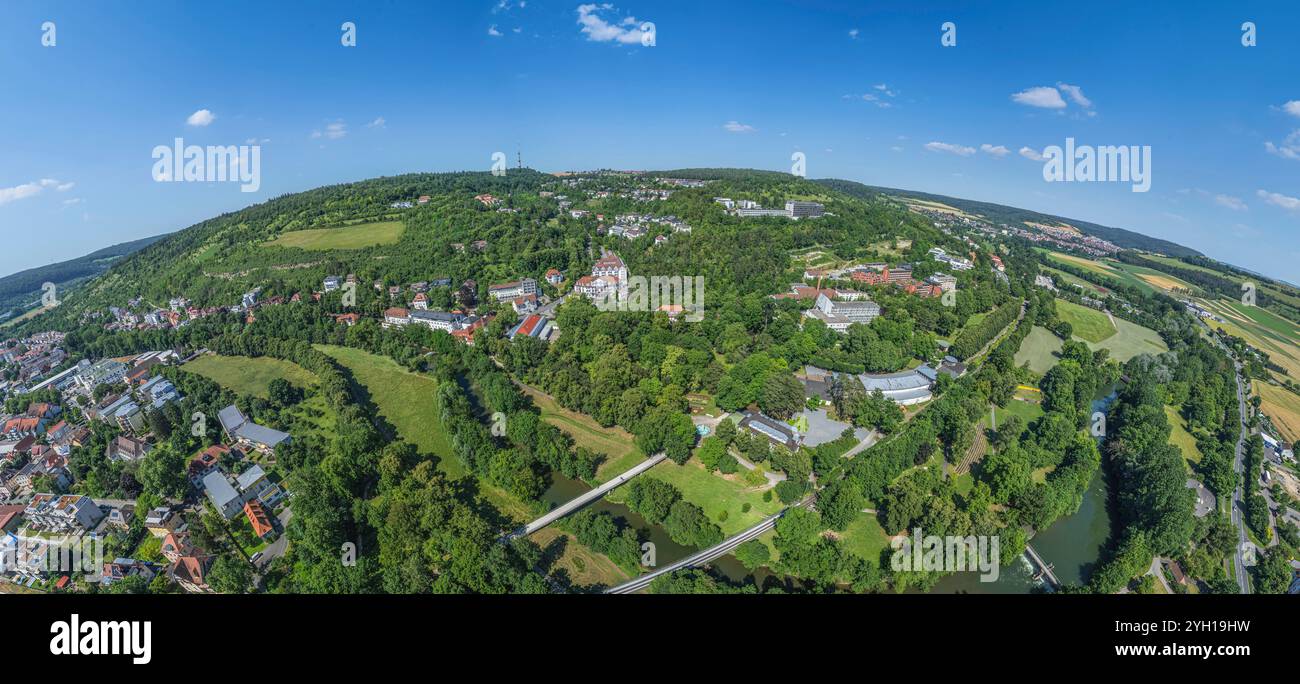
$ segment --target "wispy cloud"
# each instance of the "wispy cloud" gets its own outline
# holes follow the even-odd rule
[[[375,119],[369,123],[364,127],[368,128],[386,128],[386,120],[381,116]]]
[[[1293,197],[1261,189],[1256,191],[1257,196],[1269,204],[1291,211],[1300,211],[1300,198]]]
[[[52,188],[59,192],[64,192],[75,186],[75,182],[62,182],[55,179],[46,178],[40,180],[0,189],[0,205],[27,198],[37,195],[47,188]]]
[[[487,33],[489,36],[496,37],[500,37],[503,35],[498,29],[496,23],[488,27]]]
[[[189,116],[186,121],[187,125],[194,127],[205,127],[209,125],[216,119],[216,115],[208,109],[200,109]]]
[[[1044,155],[1039,151],[1025,145],[1024,147],[1020,148],[1018,152],[1021,156],[1031,160],[1040,162],[1045,160]]]
[[[331,140],[341,139],[347,135],[347,130],[346,123],[342,121],[327,124],[323,131],[319,129],[313,131],[311,135],[313,139],[324,137]]]
[[[1081,86],[1073,85],[1058,82],[1057,86],[1060,90],[1068,95],[1071,101],[1080,106],[1086,108],[1091,108],[1093,103],[1084,95]]]
[[[610,42],[626,45],[637,45],[641,44],[643,34],[639,28],[640,22],[634,16],[628,15],[621,18],[614,17],[612,22],[605,19],[600,13],[617,13],[617,9],[611,3],[593,4],[595,3],[579,5],[577,11],[578,17],[577,21],[581,26],[581,32],[592,42]]]
[[[936,142],[930,142],[924,145],[925,149],[930,151],[953,154],[960,156],[971,156],[976,152],[975,148],[961,145],[934,141]]]
[[[1268,153],[1287,159],[1296,160],[1300,160],[1300,129],[1291,132],[1280,144],[1276,144],[1270,141],[1264,143],[1265,148]]]
[[[987,143],[980,145],[980,150],[989,155],[1000,158],[1006,157],[1010,152],[1010,150],[1004,146],[1000,145],[995,146]]]
[[[1033,107],[1055,109],[1063,109],[1068,106],[1062,98],[1060,93],[1055,87],[1047,86],[1040,86],[1030,88],[1011,95],[1011,99],[1015,102]]]
[[[1214,196],[1214,201],[1217,205],[1237,211],[1247,211],[1248,207],[1241,198],[1223,194],[1218,194]]]
[[[751,133],[756,131],[757,129],[750,125],[741,123],[735,120],[731,120],[724,124],[723,128],[729,132],[734,133]]]
[[[853,40],[857,39],[859,35],[859,29],[855,28],[851,28],[848,32],[849,37]]]

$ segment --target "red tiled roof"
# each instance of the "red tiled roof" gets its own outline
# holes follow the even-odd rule
[[[247,517],[254,532],[257,537],[262,537],[273,531],[274,528],[269,515],[260,501],[253,500],[244,504],[244,512]]]

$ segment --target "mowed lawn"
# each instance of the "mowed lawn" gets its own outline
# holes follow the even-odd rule
[[[237,394],[267,398],[269,383],[276,378],[283,378],[300,389],[316,384],[316,378],[312,373],[291,362],[265,357],[224,356],[208,354],[197,358],[183,366],[183,370],[205,376]]]
[[[1018,367],[1028,363],[1030,370],[1040,375],[1045,373],[1059,362],[1059,356],[1063,343],[1059,337],[1042,326],[1034,326],[1023,341],[1014,358],[1014,362]]]
[[[889,546],[889,536],[880,524],[876,515],[872,513],[860,513],[839,536],[842,545],[844,550],[874,564],[880,564],[882,551]]]
[[[1142,353],[1157,354],[1168,351],[1168,347],[1156,332],[1150,329],[1117,317],[1114,322],[1119,332],[1099,343],[1085,341],[1092,350],[1107,349],[1110,353],[1110,358],[1122,363]]]
[[[373,246],[394,244],[399,240],[404,230],[404,224],[399,221],[386,221],[331,228],[298,230],[285,233],[263,244],[269,246],[321,251],[326,250],[342,250],[359,249]]]
[[[431,377],[410,372],[387,357],[374,355],[359,349],[316,344],[316,348],[326,353],[348,369],[356,381],[366,388],[381,417],[394,427],[403,438],[416,446],[421,453],[432,454],[439,458],[439,468],[453,478],[461,477],[464,473],[463,467],[453,454],[450,443],[440,424],[440,417],[436,402],[437,381]]]
[[[728,537],[758,523],[764,518],[781,510],[784,506],[773,493],[770,501],[764,501],[764,490],[760,488],[750,488],[741,481],[741,473],[725,477],[720,474],[707,471],[698,461],[693,458],[681,466],[669,460],[664,460],[641,476],[662,480],[676,487],[682,494],[683,499],[700,507],[709,519],[718,525]],[[614,490],[605,497],[612,501],[623,502],[624,488]],[[751,506],[749,511],[742,510],[747,502]],[[725,520],[722,515],[725,510]]]
[[[1090,342],[1099,343],[1117,333],[1116,327],[1112,325],[1108,316],[1104,312],[1063,300],[1057,298],[1056,305],[1058,317],[1072,326],[1073,334],[1083,340]]]

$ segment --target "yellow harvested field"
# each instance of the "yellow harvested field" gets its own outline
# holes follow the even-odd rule
[[[1270,417],[1285,441],[1292,442],[1300,441],[1300,397],[1281,387],[1256,380],[1252,384],[1253,391],[1261,397],[1261,410]]]
[[[1138,277],[1155,287],[1165,291],[1171,291],[1177,289],[1187,289],[1185,284],[1170,277],[1147,274],[1137,274]]]

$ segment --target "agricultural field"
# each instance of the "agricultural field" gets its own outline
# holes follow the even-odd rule
[[[1109,338],[1118,332],[1105,312],[1100,311],[1063,300],[1056,299],[1056,308],[1058,317],[1072,326],[1073,330],[1073,335],[1087,342],[1099,343]]]
[[[1261,410],[1270,417],[1284,440],[1292,443],[1300,441],[1300,397],[1279,386],[1255,380],[1252,383],[1254,392],[1262,398]]]
[[[1229,299],[1207,300],[1197,299],[1199,303],[1223,319],[1223,323],[1208,318],[1204,322],[1212,328],[1222,329],[1229,334],[1240,337],[1253,346],[1268,354],[1273,363],[1284,369],[1293,380],[1300,381],[1300,326],[1269,311],[1258,307],[1249,307]]]
[[[1046,329],[1040,326],[1034,326],[1024,340],[1013,361],[1018,367],[1028,363],[1030,370],[1041,375],[1045,373],[1058,362],[1059,354],[1063,344],[1061,339]]]
[[[269,385],[272,380],[281,377],[300,389],[316,384],[316,378],[312,373],[291,362],[267,357],[252,358],[239,356],[222,356],[209,354],[197,358],[183,366],[184,370],[204,376],[237,394],[267,398]]]
[[[368,247],[393,244],[399,240],[404,230],[404,224],[399,221],[385,221],[332,228],[299,230],[285,233],[263,244],[266,246],[275,247],[296,248],[313,251],[362,249]]]

